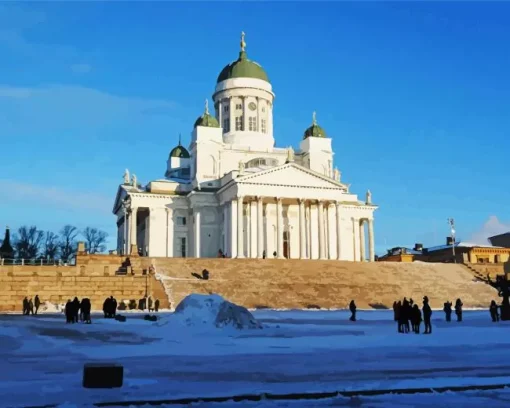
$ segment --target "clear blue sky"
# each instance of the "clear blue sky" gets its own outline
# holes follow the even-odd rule
[[[509,218],[510,92],[510,3],[411,2],[243,3],[106,2],[32,3],[0,4],[0,228],[34,224],[44,229],[58,230],[65,223],[103,228],[115,237],[115,219],[110,210],[125,167],[131,169],[142,183],[164,175],[167,154],[176,144],[180,132],[187,143],[195,118],[202,112],[204,99],[212,95],[217,75],[223,66],[237,57],[240,31],[245,30],[248,56],[264,65],[275,90],[275,135],[278,145],[298,147],[304,129],[310,124],[312,110],[333,140],[335,162],[352,191],[362,196],[369,187],[379,208],[375,225],[377,250],[420,242],[430,246],[443,242],[448,232],[446,217],[456,218],[459,238],[468,239],[510,228]]]

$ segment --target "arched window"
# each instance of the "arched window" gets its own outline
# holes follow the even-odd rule
[[[268,158],[255,158],[246,163],[246,167],[248,168],[253,167],[258,167],[265,166],[274,167],[278,165],[278,161],[276,159]]]

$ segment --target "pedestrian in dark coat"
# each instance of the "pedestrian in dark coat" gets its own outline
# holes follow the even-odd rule
[[[155,312],[158,312],[160,306],[160,302],[159,299],[156,299],[154,306],[155,308]]]
[[[356,310],[357,308],[355,304],[354,300],[351,300],[350,304],[349,305],[349,309],[351,313],[350,321],[356,321]]]
[[[73,313],[73,323],[78,323],[78,320],[80,308],[80,302],[78,298],[76,297],[75,297],[72,303]]]
[[[420,327],[422,320],[421,312],[418,305],[416,304],[415,303],[412,309],[412,328],[414,333],[419,334],[420,332]]]
[[[398,321],[398,313],[397,309],[398,305],[396,300],[395,302],[394,300],[393,305],[394,321]]]
[[[38,311],[39,308],[41,303],[39,298],[38,295],[36,295],[34,301],[35,311],[35,315],[37,315]]]
[[[457,316],[457,320],[458,322],[462,322],[462,308],[463,304],[460,298],[456,300],[455,308],[455,312]]]
[[[445,317],[447,322],[451,322],[452,307],[452,303],[448,301],[444,304],[443,312],[444,311],[445,313]]]
[[[65,306],[66,323],[72,323],[73,321],[73,305],[70,299],[69,298]]]
[[[491,318],[493,322],[499,322],[500,319],[499,318],[498,307],[495,301],[493,299],[490,305],[490,312]]]
[[[29,314],[34,314],[34,305],[32,300],[30,297],[28,304],[28,308]]]
[[[425,326],[425,329],[424,334],[431,334],[432,327],[431,326],[431,319],[432,311],[429,304],[429,300],[427,296],[426,295],[423,299],[423,310],[422,308],[423,314],[423,318]]]
[[[29,313],[29,304],[28,299],[26,296],[23,300],[23,315],[28,315]]]

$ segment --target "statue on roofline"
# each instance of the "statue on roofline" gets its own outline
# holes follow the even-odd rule
[[[128,169],[125,169],[124,176],[123,175],[124,179],[124,183],[125,185],[129,184],[130,179],[130,175]]]
[[[287,150],[287,162],[291,162],[294,161],[294,150],[291,145]]]
[[[135,174],[133,174],[132,177],[132,187],[133,185],[136,189],[138,187],[137,178]]]
[[[341,173],[338,168],[335,168],[334,171],[334,178],[337,182],[341,182]]]
[[[371,204],[372,202],[372,195],[370,191],[371,190],[367,190],[366,197],[366,204]]]
[[[239,161],[239,173],[242,174],[243,174],[245,169],[245,165],[243,161],[241,161],[243,160]]]

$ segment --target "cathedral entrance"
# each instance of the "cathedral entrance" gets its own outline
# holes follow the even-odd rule
[[[288,231],[284,231],[283,234],[283,257],[288,259],[289,257],[290,259],[290,252],[289,237],[289,233]]]

